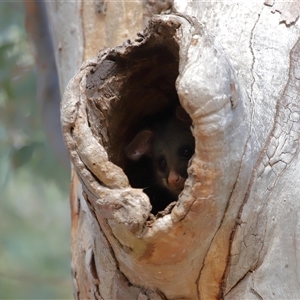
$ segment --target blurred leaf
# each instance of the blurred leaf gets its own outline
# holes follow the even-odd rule
[[[2,87],[6,93],[6,94],[10,99],[13,98],[13,90],[11,86],[11,81],[6,78],[5,79],[4,81],[3,79]]]
[[[14,149],[11,154],[11,161],[13,165],[14,168],[18,168],[22,166],[26,163],[30,162],[30,158],[31,160],[33,153],[38,149],[36,148],[41,147],[41,144],[36,142],[32,142],[31,144],[27,145],[24,146],[18,149]]]
[[[0,43],[0,56],[1,74],[6,74],[9,69],[10,65],[8,61],[7,52],[12,49],[13,49],[14,45],[14,43],[9,41],[1,45]],[[0,77],[0,81],[3,77],[3,75]]]
[[[1,57],[5,55],[7,50],[12,49],[14,47],[14,43],[9,41],[7,42],[6,42],[0,46],[0,55]]]

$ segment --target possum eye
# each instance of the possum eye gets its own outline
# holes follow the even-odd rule
[[[187,160],[191,158],[194,153],[194,149],[191,147],[187,145],[182,147],[179,150],[179,156],[184,159],[188,159]]]
[[[163,172],[166,170],[167,164],[165,159],[162,155],[162,157],[159,157],[157,161],[159,170]]]

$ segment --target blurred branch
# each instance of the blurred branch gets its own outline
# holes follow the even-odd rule
[[[48,24],[48,19],[44,1],[28,1],[24,0],[24,4],[26,13],[26,28],[33,45],[35,53],[36,66],[37,72],[37,98],[40,108],[42,122],[47,139],[55,155],[64,168],[70,169],[70,165],[69,160],[62,136],[60,122],[60,101],[61,97],[59,87],[59,83],[51,35]]]

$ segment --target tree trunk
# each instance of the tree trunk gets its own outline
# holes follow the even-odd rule
[[[73,173],[71,196],[72,224],[72,260],[75,297],[80,299],[300,299],[299,269],[297,263],[300,258],[298,171],[300,167],[299,150],[299,66],[300,46],[299,39],[299,2],[198,2],[174,1],[171,14],[169,3],[122,3],[96,1],[72,4],[64,3],[48,3],[60,82],[62,91],[83,60],[95,54],[98,47],[109,46],[94,57],[85,61],[78,72],[68,84],[61,107],[63,134],[77,176]],[[193,120],[193,133],[196,142],[195,153],[190,163],[184,189],[176,202],[154,216],[158,204],[127,180],[131,173],[140,172],[125,159],[124,148],[143,119],[177,105],[174,95],[178,95],[180,103]],[[152,18],[147,28],[134,39],[152,12],[161,14]]]

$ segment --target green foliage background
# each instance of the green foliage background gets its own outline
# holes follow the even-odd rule
[[[24,24],[24,11],[23,4],[18,2],[0,2],[0,299],[73,299],[70,270],[70,214],[68,198],[69,188],[69,173],[60,167],[50,150],[42,130],[38,105],[36,99],[36,76],[34,68],[34,58],[28,41]]]

